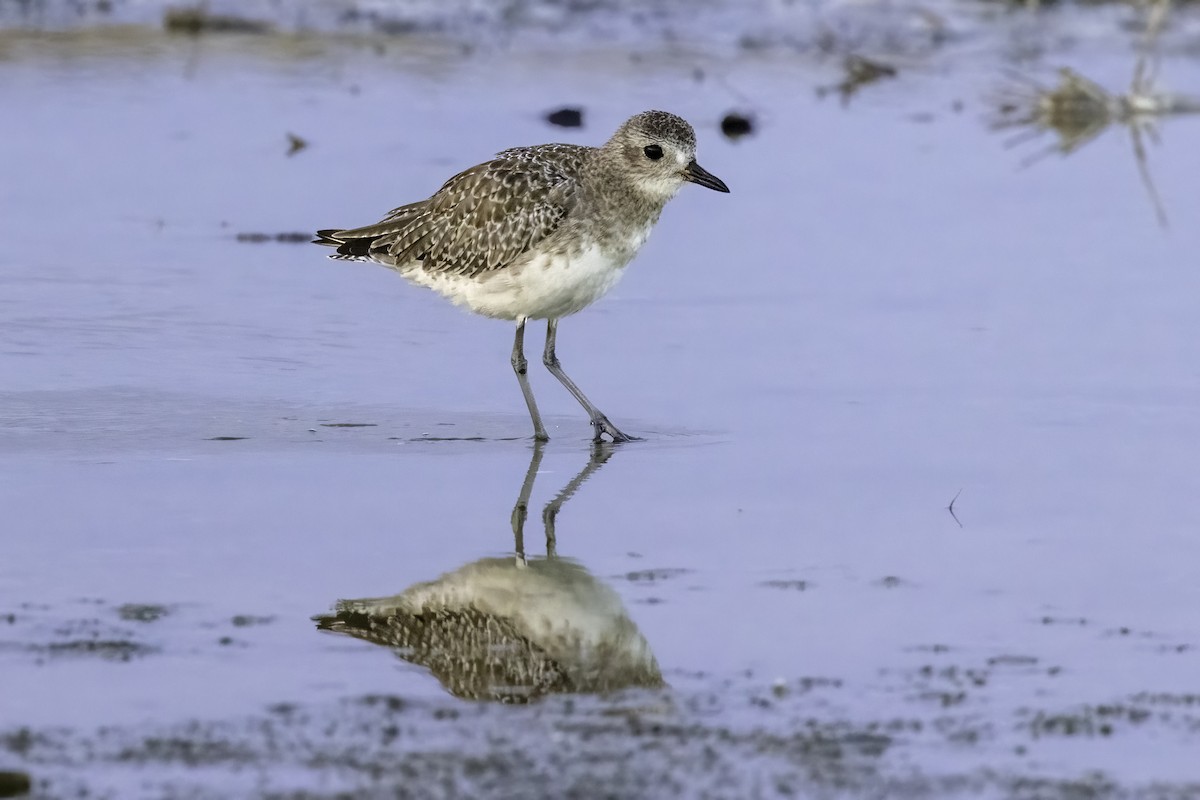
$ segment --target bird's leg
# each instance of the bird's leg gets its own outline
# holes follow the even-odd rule
[[[527,370],[528,364],[523,352],[523,343],[526,318],[522,317],[518,319],[511,359],[511,363],[518,380],[534,426],[534,438],[538,441],[545,441],[549,439],[537,407],[536,402],[527,378]]]
[[[614,442],[628,442],[636,438],[622,432],[593,404],[564,372],[555,351],[557,319],[548,319],[547,332],[543,361],[548,370],[561,382],[589,414],[594,430],[593,441],[600,441],[602,433],[607,433]]]

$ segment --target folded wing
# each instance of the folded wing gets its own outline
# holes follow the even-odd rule
[[[393,267],[420,266],[422,270],[467,275],[475,275],[507,267],[556,230],[572,211],[577,198],[575,178],[589,148],[567,145],[548,145],[504,151],[492,160],[451,177],[430,199],[394,209],[380,222],[360,228],[319,230],[316,243],[337,247],[337,258],[372,260]],[[554,148],[553,158],[538,157],[544,148]]]

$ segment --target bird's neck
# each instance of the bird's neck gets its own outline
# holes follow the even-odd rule
[[[609,244],[602,239],[611,239],[612,246],[625,247],[631,231],[648,231],[658,220],[664,207],[674,194],[647,192],[623,170],[604,159],[601,152],[583,183],[584,192],[580,201],[587,215],[607,221],[608,225],[604,226],[607,236],[600,234],[603,244]]]

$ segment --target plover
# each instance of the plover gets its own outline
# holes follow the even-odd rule
[[[511,361],[532,420],[536,440],[549,439],[528,381],[523,345],[525,324],[530,319],[548,320],[543,363],[589,413],[596,441],[605,433],[616,443],[634,438],[622,432],[591,402],[563,370],[555,351],[558,320],[590,305],[611,289],[647,238],[664,207],[686,181],[725,193],[729,187],[695,163],[695,130],[681,117],[662,111],[647,111],[628,119],[602,147],[556,144],[512,148],[451,178],[428,199],[395,208],[382,221],[360,228],[319,230],[314,243],[337,247],[336,259],[374,261],[476,313],[517,323]]]

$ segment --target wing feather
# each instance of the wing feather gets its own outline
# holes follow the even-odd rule
[[[489,161],[455,175],[427,200],[394,208],[381,222],[358,228],[327,232],[330,243],[340,243],[339,252],[366,253],[367,257],[396,267],[420,261],[424,270],[469,275],[506,268],[556,230],[574,207],[577,197],[576,180],[591,148],[572,145],[547,145],[506,150]]]

